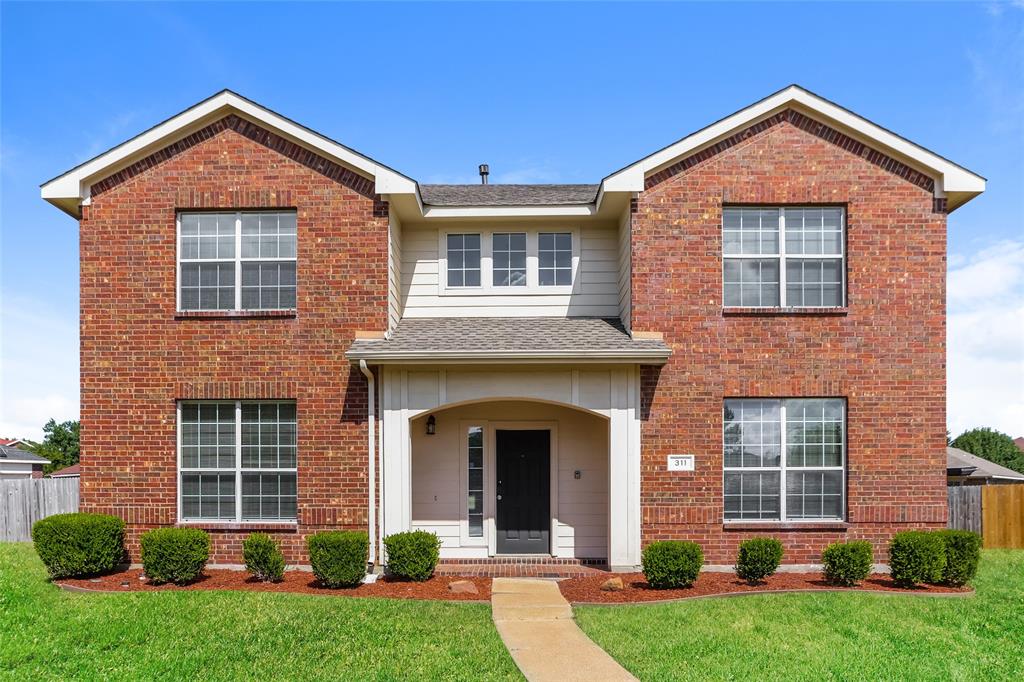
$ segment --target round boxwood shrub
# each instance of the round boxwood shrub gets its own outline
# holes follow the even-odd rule
[[[69,513],[50,516],[37,521],[32,528],[32,537],[35,549],[53,579],[90,576],[112,571],[121,562],[124,555],[124,521],[117,517],[99,514],[83,513]]]
[[[756,583],[775,573],[781,562],[783,554],[783,545],[777,538],[752,538],[742,542],[739,547],[735,569],[738,577],[752,584]]]
[[[642,571],[649,585],[657,589],[667,589],[692,586],[698,576],[703,564],[704,557],[700,546],[694,542],[682,541],[656,541],[647,546],[642,552]]]
[[[846,543],[838,542],[828,545],[823,552],[822,557],[824,568],[824,577],[830,583],[837,585],[850,587],[858,584],[869,576],[873,565],[873,550],[870,541],[859,540]]]
[[[438,561],[441,542],[434,533],[421,530],[397,533],[386,537],[383,542],[387,552],[387,571],[395,576],[416,581],[425,581],[431,577]]]
[[[895,534],[889,543],[889,563],[893,580],[902,587],[910,587],[923,583],[938,583],[942,581],[946,562],[945,544],[940,533],[921,531],[904,531]]]
[[[202,572],[209,557],[210,543],[209,536],[205,531],[195,528],[177,528],[167,527],[148,531],[141,536],[141,556],[144,572],[151,582],[158,584],[169,582],[178,585],[186,584],[196,579]]]
[[[243,542],[243,557],[247,571],[260,581],[267,582],[280,582],[284,576],[285,562],[283,555],[276,543],[270,536],[264,533],[251,533]]]
[[[313,573],[323,586],[332,588],[341,587],[353,587],[359,585],[366,574],[369,544],[368,533],[360,531],[325,531],[308,536],[307,543]]]
[[[975,532],[963,530],[941,530],[936,533],[941,537],[944,543],[946,559],[942,582],[952,586],[961,586],[967,584],[976,574],[980,558],[980,551],[982,543],[981,536]]]

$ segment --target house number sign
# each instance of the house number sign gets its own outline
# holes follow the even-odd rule
[[[668,471],[695,471],[695,455],[668,455],[667,460],[667,465]]]

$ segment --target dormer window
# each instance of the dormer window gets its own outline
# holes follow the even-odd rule
[[[508,286],[527,286],[527,233],[496,233],[492,235],[493,280],[493,286],[497,287]]]
[[[481,240],[479,234],[447,234],[447,287],[479,287],[481,283]]]

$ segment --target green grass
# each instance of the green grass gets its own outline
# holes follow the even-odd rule
[[[894,595],[841,594],[748,596],[657,605],[617,607],[581,607],[576,610],[577,621],[586,633],[641,680],[764,680],[987,680],[1020,679],[1024,668],[1024,551],[986,550],[975,585],[978,594],[967,598],[936,598]]]
[[[519,675],[493,626],[488,605],[474,604],[211,591],[110,594],[65,593],[50,583],[30,544],[0,544],[0,678],[22,680],[95,679],[201,679],[206,680],[273,679],[392,680],[403,679],[519,679]]]

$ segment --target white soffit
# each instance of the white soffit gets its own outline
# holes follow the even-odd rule
[[[79,217],[78,205],[88,202],[91,185],[156,152],[229,114],[236,114],[374,180],[377,194],[416,193],[416,185],[413,180],[371,159],[228,90],[224,90],[133,138],[47,182],[41,186],[41,197],[75,217]]]
[[[880,151],[884,152],[935,179],[937,197],[948,197],[949,210],[964,203],[985,190],[986,179],[855,114],[796,85],[792,85],[608,176],[602,181],[602,190],[609,192],[640,192],[644,190],[645,177],[662,169],[679,159],[693,154],[718,142],[736,132],[787,108],[793,107]]]

